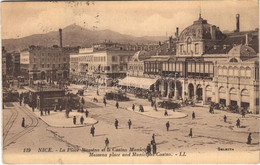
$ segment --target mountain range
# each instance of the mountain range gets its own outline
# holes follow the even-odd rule
[[[161,36],[152,36],[136,37],[131,35],[121,34],[117,32],[109,30],[90,30],[82,27],[75,24],[72,24],[62,29],[62,38],[63,46],[74,47],[74,46],[87,47],[91,46],[93,43],[97,43],[110,40],[110,41],[124,43],[131,43],[129,44],[137,43],[141,44],[142,43],[146,44],[149,43],[156,43],[166,40],[166,38]],[[35,34],[21,38],[15,39],[3,39],[2,44],[6,50],[10,51],[15,50],[20,50],[26,48],[31,45],[48,46],[59,45],[59,32],[57,28],[57,31],[52,31],[45,34]]]

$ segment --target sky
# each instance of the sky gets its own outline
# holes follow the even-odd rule
[[[235,15],[240,13],[240,27],[241,31],[249,30],[253,30],[259,26],[258,0],[236,0],[228,1],[218,1],[145,1],[133,2],[129,1],[123,2],[119,1],[113,2],[104,2],[93,1],[85,2],[5,2],[1,3],[1,27],[2,39],[13,38],[19,38],[33,34],[46,33],[52,31],[56,31],[60,28],[63,28],[74,23],[85,28],[92,30],[100,30],[109,29],[123,34],[127,34],[135,36],[165,36],[174,35],[177,26],[181,31],[198,19],[200,10],[204,19],[208,20],[208,23],[219,26],[220,30],[225,30],[234,31],[236,22]]]

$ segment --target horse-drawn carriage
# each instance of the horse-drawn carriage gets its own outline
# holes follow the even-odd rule
[[[107,100],[111,100],[124,101],[129,101],[130,100],[129,97],[127,97],[125,93],[113,92],[110,92],[106,93],[105,97]]]
[[[158,106],[161,108],[169,109],[173,109],[180,108],[180,104],[178,103],[177,103],[170,101],[161,101],[163,102],[158,102]]]

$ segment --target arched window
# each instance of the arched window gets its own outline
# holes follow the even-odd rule
[[[243,67],[240,68],[240,73],[241,77],[245,77],[245,68]]]
[[[223,75],[223,71],[221,67],[219,65],[218,70],[218,75]]]
[[[191,53],[191,47],[192,39],[189,37],[187,40],[187,52],[190,53]]]
[[[235,58],[232,58],[232,60],[231,58],[229,62],[237,62],[239,61]]]
[[[245,76],[248,78],[252,77],[251,76],[251,70],[248,66],[246,69]]]
[[[236,67],[234,67],[234,76],[238,76],[239,74],[239,69]]]
[[[228,74],[229,72],[229,76],[233,76],[234,75],[233,70],[233,68],[231,67],[229,67]]]
[[[224,66],[223,69],[223,75],[226,76],[227,74],[227,67]]]

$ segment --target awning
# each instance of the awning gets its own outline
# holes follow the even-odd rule
[[[119,80],[119,85],[123,86],[127,86],[137,88],[146,89],[150,89],[151,85],[155,84],[157,80],[157,79],[144,78],[134,77],[127,77],[122,80]]]

